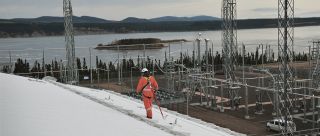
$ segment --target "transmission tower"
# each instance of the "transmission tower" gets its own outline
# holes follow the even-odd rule
[[[289,122],[293,121],[290,112],[293,106],[289,94],[293,92],[294,75],[292,67],[293,59],[294,34],[294,0],[278,0],[278,45],[279,65],[279,69],[280,73],[278,79],[278,101],[280,104],[278,110],[278,115],[285,124],[285,126],[282,130],[282,134],[287,135],[293,135],[293,126]]]
[[[312,80],[313,82],[312,87],[315,88],[319,88],[320,86],[319,87],[320,79],[320,40],[316,41],[313,41],[312,54],[312,70],[313,68],[312,76]]]
[[[71,1],[69,0],[63,0],[64,21],[65,33],[66,50],[67,66],[67,72],[66,77],[67,81],[65,82],[73,84],[77,82],[78,80],[78,76],[76,68],[75,55],[75,50],[74,37],[74,33],[72,19],[73,14],[72,12],[72,8]]]
[[[230,83],[227,87],[228,90],[230,94],[231,103],[231,107],[234,108],[234,101],[235,99],[238,95],[238,91],[236,91],[240,88],[236,86],[232,83],[236,82],[236,77],[234,72],[237,64],[236,58],[238,51],[237,39],[237,35],[236,10],[236,0],[223,0],[222,3],[222,12],[222,22],[223,20],[222,27],[222,42],[224,66],[224,71],[226,80]]]

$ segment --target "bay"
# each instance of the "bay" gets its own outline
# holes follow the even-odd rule
[[[133,38],[159,38],[164,40],[181,39],[185,39],[192,42],[173,44],[170,47],[170,56],[175,58],[179,57],[180,52],[191,54],[194,47],[194,41],[201,32],[201,38],[211,40],[209,45],[210,49],[213,43],[213,52],[217,51],[221,52],[221,31],[198,31],[196,32],[165,32],[143,33],[115,34],[91,35],[83,35],[75,36],[76,57],[89,59],[89,48],[92,48],[92,60],[95,64],[95,57],[97,56],[104,61],[108,61],[117,62],[118,55],[122,58],[135,58],[143,56],[144,52],[140,50],[121,51],[119,52],[115,50],[95,50],[94,47],[101,43],[109,43],[115,40]],[[65,60],[65,45],[64,36],[55,36],[53,37],[43,37],[21,38],[10,38],[0,39],[0,64],[7,63],[9,62],[9,51],[11,54],[11,58],[14,62],[17,58],[21,58],[25,59],[32,64],[35,61],[41,61],[44,52],[46,61],[50,62],[55,59],[59,60],[61,59]],[[237,31],[238,37],[238,45],[246,44],[247,51],[254,51],[259,44],[269,44],[276,53],[277,49],[278,38],[277,34],[278,32],[276,28],[268,28],[266,29],[245,29]],[[308,46],[312,45],[311,40],[320,39],[320,26],[309,26],[307,27],[299,27],[295,28],[295,41],[294,50],[297,52],[308,52]],[[146,56],[150,56],[151,59],[159,59],[163,61],[165,56],[165,52],[169,53],[169,47],[160,49],[148,50],[145,51]],[[204,53],[205,45],[203,40],[201,43],[201,53]]]

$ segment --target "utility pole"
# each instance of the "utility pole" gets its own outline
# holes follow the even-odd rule
[[[194,70],[196,66],[195,53],[195,42],[193,42],[193,54],[192,52],[193,56],[192,54],[193,60],[193,66]]]
[[[120,64],[120,52],[119,45],[117,45],[118,55],[118,61],[117,65],[118,73],[118,85],[121,85],[121,76],[120,69],[121,71]]]
[[[206,72],[205,77],[208,78],[209,72],[209,57],[208,46],[208,42],[210,41],[209,39],[205,39],[206,48],[205,52],[206,58]],[[209,89],[209,87],[213,86],[212,85],[212,81],[207,80],[206,83],[206,88],[205,86],[206,90],[207,97],[206,95],[207,101],[207,105],[209,108],[209,100],[213,99],[212,98],[212,95],[210,95],[210,99],[208,99]]]
[[[181,64],[184,65],[183,58],[183,54],[182,50],[183,42],[181,40],[180,45],[181,56],[182,54],[181,58],[182,60],[181,59]],[[182,71],[183,71],[183,70],[182,69]]]
[[[262,51],[261,49],[262,53],[262,69],[264,70],[265,69],[264,64],[264,55],[265,57],[264,50],[264,45],[262,44],[260,44],[262,48],[261,47]],[[263,91],[262,93],[263,90],[260,91],[261,95],[260,93],[261,99],[261,111],[263,112],[264,111],[262,101],[262,97]],[[262,82],[261,87],[264,87],[264,77],[262,77]]]
[[[89,60],[90,64],[90,85],[92,88],[93,82],[92,69],[92,60],[91,47],[89,47],[89,54],[90,62]]]
[[[146,59],[145,61],[146,55],[146,46],[147,45],[143,44],[143,49],[144,47],[143,54],[143,68],[147,67],[146,66]],[[169,54],[170,56],[170,51]],[[169,58],[170,58],[170,57],[169,56]]]
[[[130,70],[131,68],[130,76],[131,74],[130,78],[131,76],[130,80],[131,78],[131,92],[134,92],[133,85],[133,76],[132,69],[133,67],[131,65]]]
[[[197,44],[197,65],[199,68],[201,64],[200,60],[201,62],[201,54],[200,56],[201,52],[200,46],[201,42],[200,36],[197,40],[196,38]]]
[[[98,79],[97,77],[98,83],[98,87],[100,90],[100,68],[97,68],[97,73]]]
[[[209,39],[205,39],[206,49],[205,53],[206,57],[206,74],[210,73],[209,72],[209,56],[208,47],[208,43],[210,40]]]
[[[169,48],[168,57],[168,61],[171,61],[171,44],[169,42]],[[145,58],[145,55],[144,56]]]
[[[224,112],[224,108],[223,99],[223,89],[224,85],[223,87],[223,82],[221,82],[220,91],[221,95],[220,104],[221,102],[220,112]]]
[[[13,73],[12,66],[13,64],[12,63],[11,50],[9,50],[9,56],[10,68],[9,67],[10,72],[8,73]]]
[[[246,82],[244,69],[245,63],[245,53],[246,55],[245,51],[246,53],[245,49],[245,45],[243,43],[242,48],[242,65],[243,65],[242,69],[243,73],[242,72],[243,79],[243,83],[245,86],[245,108],[246,110],[245,119],[249,119],[250,118],[249,114],[248,101],[248,87]]]
[[[46,77],[46,73],[45,60],[44,56],[45,56],[44,50],[43,48],[43,52],[42,63],[43,67],[44,77]]]

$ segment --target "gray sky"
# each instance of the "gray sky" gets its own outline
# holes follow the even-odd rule
[[[221,0],[72,0],[74,15],[81,16],[85,15],[98,17],[111,20],[121,20],[127,17],[150,18],[164,16],[183,16],[206,15],[220,17],[221,11],[220,13]],[[0,18],[26,18],[44,16],[62,16],[62,0],[0,0]],[[277,18],[277,0],[237,0],[238,4],[238,19],[255,18]],[[295,0],[295,16],[300,17],[320,17],[320,0]]]

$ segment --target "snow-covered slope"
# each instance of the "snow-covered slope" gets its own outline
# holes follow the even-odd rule
[[[62,84],[56,82],[39,80],[0,73],[0,136],[83,136],[142,136],[149,135],[156,136],[179,135],[205,136],[228,135],[240,135],[240,134],[220,127],[173,112],[165,110],[164,114],[167,118],[163,120],[156,106],[154,108],[154,119],[150,120],[145,118],[145,111],[141,102],[133,99],[110,91],[102,90],[98,90]]]

